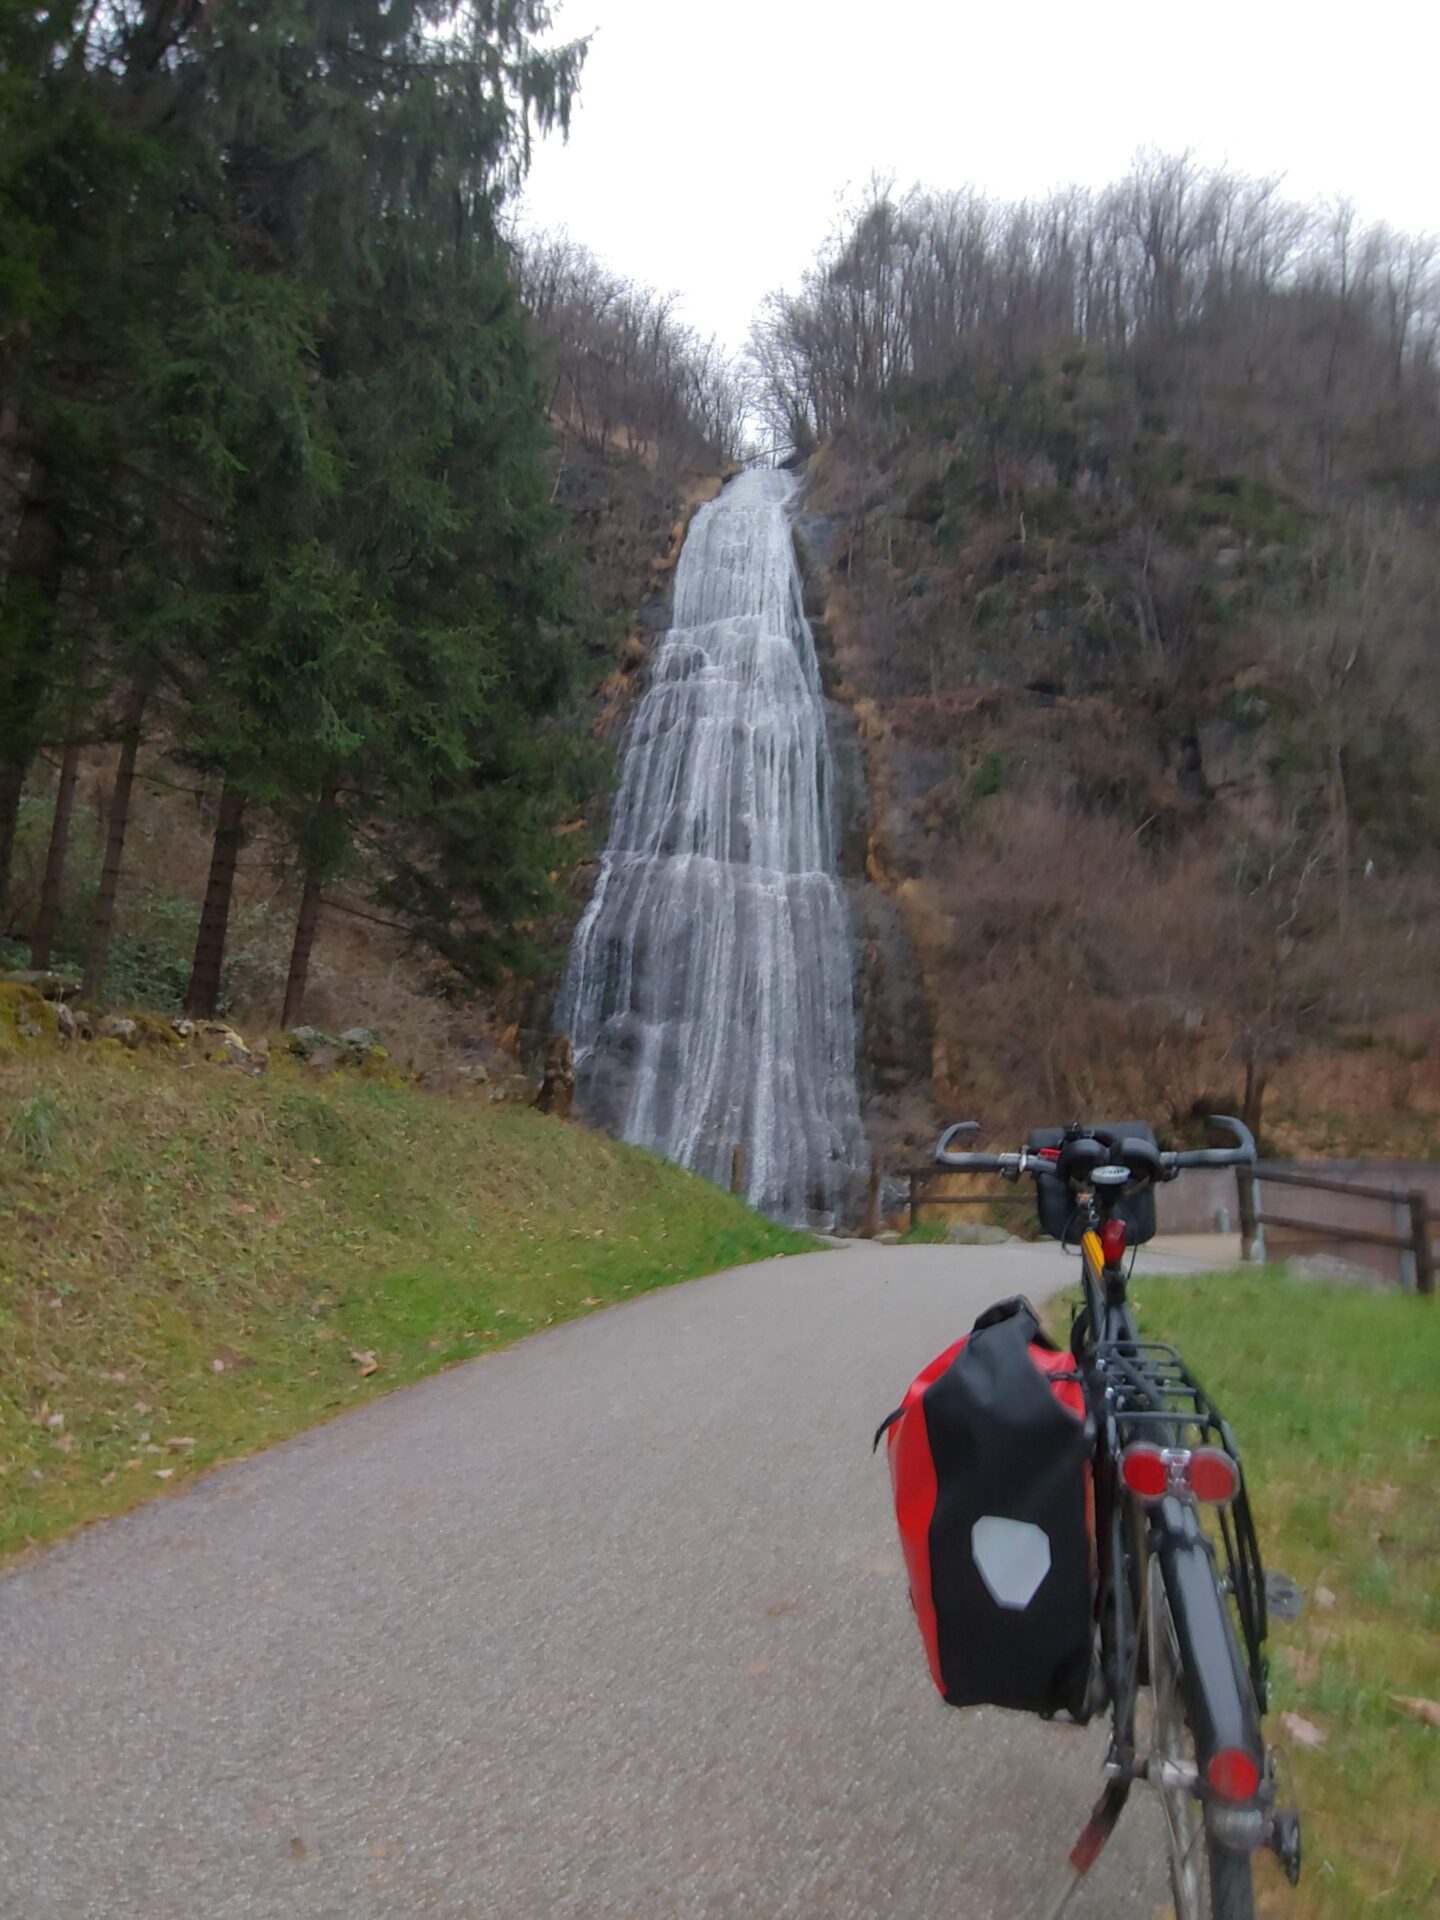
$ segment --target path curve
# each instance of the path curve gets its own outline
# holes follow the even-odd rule
[[[552,1331],[398,1393],[36,1558],[0,1581],[0,1914],[13,1920],[641,1920],[936,1920],[1020,1920],[1034,1912],[1094,1798],[1099,1733],[944,1709],[932,1692],[909,1611],[882,1461],[869,1453],[872,1429],[916,1370],[993,1299],[1064,1279],[1054,1249],[852,1248],[719,1274]],[[1164,1908],[1152,1811],[1131,1811],[1073,1911],[1077,1920],[1147,1920]]]

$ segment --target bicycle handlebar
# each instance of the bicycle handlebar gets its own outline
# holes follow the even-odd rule
[[[1257,1152],[1253,1136],[1243,1122],[1231,1116],[1211,1115],[1208,1124],[1231,1133],[1237,1145],[1227,1148],[1211,1148],[1157,1153],[1148,1143],[1136,1142],[1137,1148],[1144,1146],[1147,1165],[1140,1179],[1172,1179],[1185,1170],[1203,1167],[1231,1167],[1256,1164]],[[1013,1153],[991,1154],[956,1151],[948,1145],[953,1139],[976,1132],[977,1122],[961,1122],[946,1128],[935,1149],[935,1163],[948,1170],[978,1173],[996,1173],[1011,1181],[1025,1173],[1056,1172],[1056,1160],[1027,1147]],[[1111,1151],[1123,1162],[1125,1142],[1116,1142]]]

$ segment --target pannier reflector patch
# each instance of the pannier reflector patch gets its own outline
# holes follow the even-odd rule
[[[973,1559],[991,1596],[999,1606],[1020,1611],[1029,1604],[1051,1568],[1050,1538],[1039,1525],[987,1514],[973,1523],[971,1541]]]

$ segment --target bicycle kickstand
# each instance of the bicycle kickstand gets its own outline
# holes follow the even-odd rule
[[[1043,1920],[1060,1920],[1076,1890],[1109,1840],[1127,1800],[1130,1788],[1129,1781],[1112,1781],[1106,1788],[1069,1854],[1064,1882],[1057,1890],[1056,1898],[1044,1911]]]

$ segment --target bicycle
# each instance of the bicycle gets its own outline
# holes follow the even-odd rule
[[[1064,1244],[1078,1239],[1084,1299],[1072,1325],[1071,1348],[1094,1424],[1097,1662],[1091,1707],[1111,1712],[1105,1788],[1075,1846],[1047,1920],[1057,1920],[1111,1835],[1136,1780],[1157,1788],[1164,1809],[1168,1859],[1177,1920],[1253,1920],[1253,1855],[1268,1847],[1295,1884],[1302,1860],[1299,1819],[1293,1805],[1282,1805],[1276,1754],[1265,1745],[1267,1600],[1293,1612],[1298,1595],[1279,1575],[1268,1590],[1238,1451],[1229,1427],[1173,1347],[1142,1338],[1128,1296],[1127,1252],[1153,1231],[1153,1187],[1191,1168],[1254,1165],[1255,1140],[1239,1120],[1216,1115],[1210,1124],[1231,1136],[1234,1146],[1163,1153],[1147,1130],[1080,1125],[1035,1134],[1018,1153],[957,1152],[950,1143],[979,1129],[972,1121],[947,1128],[936,1148],[936,1164],[951,1170],[1036,1178],[1042,1225]]]

